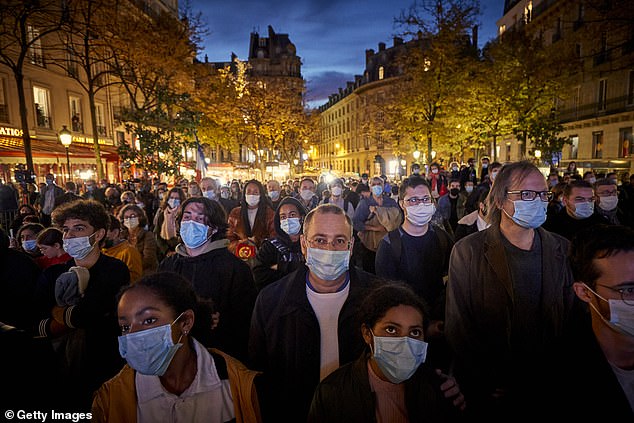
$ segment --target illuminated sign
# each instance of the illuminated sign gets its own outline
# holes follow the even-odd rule
[[[14,128],[8,127],[4,127],[0,126],[0,136],[5,136],[22,137],[23,135],[23,130],[21,129]]]

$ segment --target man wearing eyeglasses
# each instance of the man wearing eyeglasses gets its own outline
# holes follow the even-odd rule
[[[413,176],[402,181],[399,191],[399,205],[404,212],[405,218],[401,226],[390,232],[380,241],[375,260],[376,274],[387,279],[406,281],[430,308],[429,314],[430,319],[425,338],[431,345],[429,358],[439,367],[447,369],[449,363],[446,345],[443,334],[443,328],[445,317],[445,282],[443,278],[447,275],[449,258],[453,244],[452,237],[442,228],[431,223],[436,210],[435,201],[431,194],[431,188],[423,177]]]
[[[355,319],[355,313],[362,299],[375,280],[373,275],[349,266],[353,242],[351,220],[340,207],[333,204],[323,204],[308,213],[304,220],[303,233],[300,238],[301,248],[307,263],[278,281],[266,286],[259,293],[252,316],[249,344],[250,368],[263,371],[262,387],[259,391],[264,421],[306,421],[314,390],[320,381],[340,366],[358,358],[365,346]]]
[[[562,201],[564,208],[554,215],[549,215],[543,227],[545,229],[563,236],[569,240],[577,233],[581,230],[596,224],[603,223],[608,223],[607,219],[595,212],[595,192],[591,183],[584,180],[575,180],[567,184],[564,188]]]
[[[596,225],[579,232],[573,239],[569,255],[575,281],[573,287],[577,296],[588,308],[589,312],[581,322],[580,331],[573,332],[558,345],[551,366],[547,371],[557,376],[557,382],[548,384],[554,392],[546,392],[546,397],[559,404],[573,404],[581,398],[592,398],[579,407],[566,407],[565,416],[572,421],[598,421],[609,416],[611,420],[634,421],[634,389],[632,374],[634,367],[634,230],[626,226],[614,225]]]
[[[538,377],[539,371],[549,359],[548,348],[564,333],[576,310],[572,275],[567,256],[568,242],[565,238],[540,228],[546,218],[546,208],[550,197],[545,178],[536,166],[526,160],[505,165],[500,170],[487,198],[487,220],[492,226],[461,239],[454,245],[450,259],[446,298],[445,335],[454,356],[455,376],[469,401],[469,408],[474,417],[482,417],[489,421],[506,421],[522,409],[522,417],[530,421],[529,414],[539,412],[535,398],[547,382],[543,377]]]

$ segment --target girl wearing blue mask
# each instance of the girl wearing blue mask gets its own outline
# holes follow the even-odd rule
[[[211,302],[200,303],[190,283],[176,273],[163,272],[148,276],[123,290],[118,299],[118,319],[121,330],[118,340],[120,354],[128,363],[119,374],[102,385],[95,397],[92,407],[92,419],[97,422],[118,421],[134,422],[139,421],[165,421],[165,416],[171,416],[178,421],[198,422],[259,421],[259,410],[254,382],[256,372],[248,370],[237,360],[218,350],[206,348],[194,338],[199,330],[208,330],[213,324]]]
[[[267,285],[280,279],[300,267],[305,261],[301,250],[300,237],[303,227],[303,222],[307,212],[299,200],[292,197],[286,197],[281,200],[276,212],[274,222],[277,236],[263,241],[257,252],[253,272],[255,282],[259,291]]]
[[[24,252],[34,259],[42,256],[41,252],[37,245],[37,237],[40,232],[44,230],[44,226],[38,223],[26,223],[19,228],[17,235],[17,239],[19,242],[19,247],[18,249]]]
[[[454,421],[459,418],[466,405],[463,395],[453,378],[440,372],[426,362],[427,344],[424,339],[426,307],[411,289],[404,284],[387,282],[369,293],[359,309],[362,336],[367,346],[366,350],[358,360],[340,367],[323,380],[316,389],[308,418],[308,422],[438,421]]]

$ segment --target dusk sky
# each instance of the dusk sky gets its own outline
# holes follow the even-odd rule
[[[295,45],[302,62],[302,74],[307,83],[309,104],[314,107],[325,103],[328,97],[365,70],[365,49],[378,50],[378,42],[384,42],[388,48],[392,45],[393,37],[401,34],[403,30],[394,24],[394,19],[413,4],[413,0],[212,0],[191,0],[192,11],[201,12],[209,31],[199,58],[203,61],[206,53],[210,62],[229,62],[232,51],[242,60],[247,60],[250,34],[257,31],[263,37],[268,36],[268,25],[272,26],[276,33],[286,33]],[[497,20],[502,17],[504,0],[481,0],[481,25],[479,31],[479,43],[481,47],[487,41],[495,37]]]

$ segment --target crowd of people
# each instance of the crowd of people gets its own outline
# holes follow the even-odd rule
[[[96,421],[330,422],[497,421],[542,417],[546,410],[559,416],[634,418],[634,176],[586,172],[581,176],[573,161],[563,173],[554,169],[546,176],[531,162],[497,163],[484,158],[463,163],[412,165],[411,174],[397,181],[365,173],[357,179],[303,177],[281,181],[233,180],[224,185],[212,177],[166,183],[158,178],[134,180],[122,185],[89,180],[80,187],[69,180],[62,189],[50,173],[43,186],[0,184],[3,218],[0,230],[0,335],[4,341],[0,358],[8,369],[2,383],[7,408],[28,407],[89,414]]]

